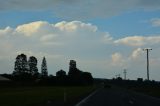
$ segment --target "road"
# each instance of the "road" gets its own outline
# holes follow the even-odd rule
[[[102,88],[90,95],[89,97],[82,101],[78,104],[75,106],[160,106],[160,99],[145,95],[138,93],[133,92],[128,90],[122,89],[124,88],[120,88],[114,87],[116,88]]]

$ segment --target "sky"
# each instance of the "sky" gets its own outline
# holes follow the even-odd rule
[[[12,73],[14,69],[14,64],[16,56],[22,53],[26,54],[28,58],[31,56],[35,56],[38,60],[38,67],[40,72],[41,63],[44,56],[46,57],[49,74],[55,75],[58,70],[62,69],[68,73],[69,67],[69,60],[76,60],[78,68],[83,71],[87,71],[92,73],[93,77],[98,78],[113,78],[118,74],[120,74],[122,78],[124,77],[123,70],[127,69],[127,79],[147,78],[146,67],[146,51],[143,51],[144,48],[153,48],[149,53],[150,67],[150,79],[160,81],[160,54],[159,56],[160,48],[160,0],[88,0],[0,0],[0,73]]]

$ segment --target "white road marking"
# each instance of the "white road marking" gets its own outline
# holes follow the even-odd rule
[[[77,104],[74,106],[83,106],[83,103],[84,105],[86,101],[92,96],[97,93],[100,89],[98,89],[92,93],[87,97],[81,101]]]

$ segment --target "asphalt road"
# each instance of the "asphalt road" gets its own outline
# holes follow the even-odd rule
[[[160,99],[138,93],[137,93],[120,88],[112,87],[114,88],[104,88],[100,89],[89,96],[89,97],[82,101],[78,104],[75,106],[160,106]]]

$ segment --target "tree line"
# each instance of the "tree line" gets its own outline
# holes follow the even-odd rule
[[[62,69],[56,72],[56,76],[52,75],[48,75],[47,62],[45,57],[43,57],[41,65],[41,72],[38,71],[37,65],[38,61],[36,57],[34,56],[30,56],[27,60],[27,56],[25,54],[21,54],[17,56],[15,60],[14,70],[11,76],[10,77],[12,80],[18,83],[24,83],[22,84],[29,83],[44,85],[79,85],[88,85],[93,83],[93,78],[90,72],[84,72],[80,70],[76,67],[76,61],[74,60],[70,60],[69,65],[69,69],[68,74],[63,70]]]

